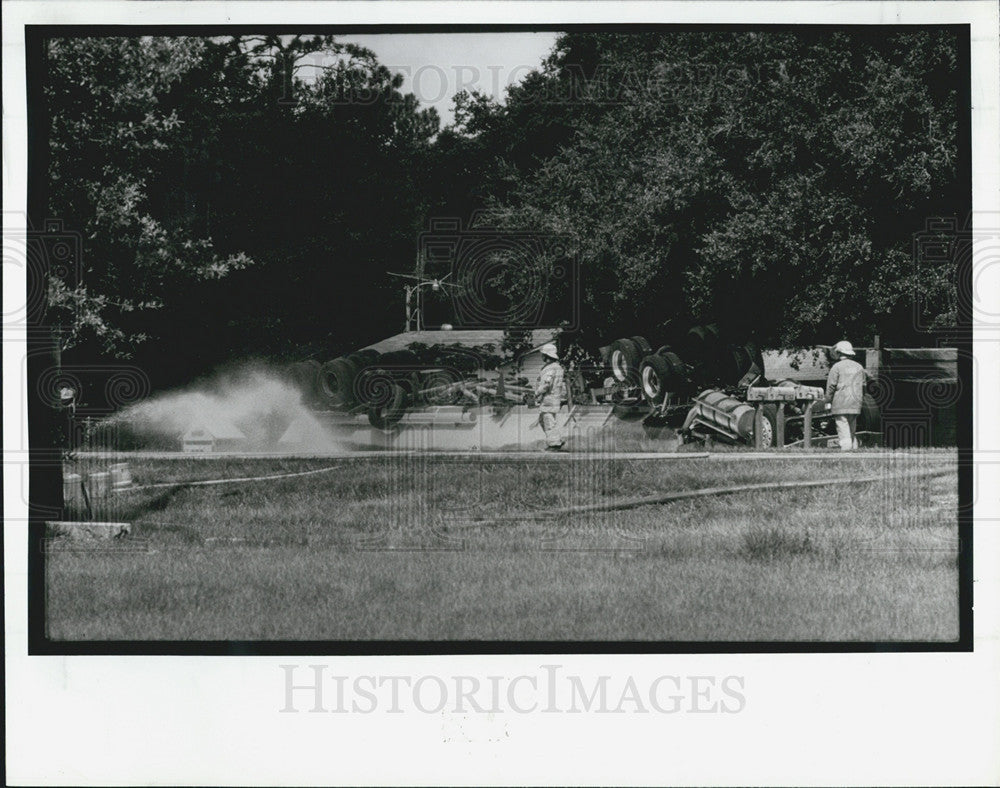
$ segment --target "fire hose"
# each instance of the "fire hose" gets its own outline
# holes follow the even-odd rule
[[[869,483],[881,481],[897,481],[942,475],[953,472],[948,467],[926,471],[890,476],[885,474],[835,479],[755,483],[725,487],[704,488],[663,493],[655,495],[621,499],[598,503],[572,506],[538,512],[482,518],[476,523],[499,521],[517,521],[555,518],[588,513],[631,509],[652,505],[664,504],[680,500],[703,497],[783,489],[795,489]]]
[[[258,481],[264,481],[312,475],[331,471],[343,467],[341,464],[312,470],[263,476],[185,481],[166,482],[149,484],[124,488],[120,491],[127,492],[156,488],[201,486]]]

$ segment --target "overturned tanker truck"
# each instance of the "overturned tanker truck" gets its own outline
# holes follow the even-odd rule
[[[656,348],[643,336],[620,338],[597,350],[602,363],[567,363],[566,390],[558,420],[573,448],[601,436],[632,432],[653,441],[662,438],[768,447],[827,441],[834,432],[821,385],[828,365],[825,347],[798,352],[770,351],[766,354],[752,342],[740,344],[724,340],[715,324],[698,326]],[[409,346],[381,352],[373,346],[321,364],[314,360],[294,363],[287,374],[322,421],[360,448],[410,447],[472,450],[531,447],[542,440],[532,389],[540,362],[537,347],[553,338],[552,332],[534,331],[531,349],[512,360],[495,354],[495,345],[425,344],[429,338],[458,340],[465,331],[437,332],[421,331],[397,336]],[[857,429],[862,436],[877,436],[880,428],[879,407],[867,393]],[[296,443],[296,429],[290,428],[283,443]]]
[[[645,425],[667,424],[676,427],[682,440],[722,441],[767,447],[828,442],[835,434],[823,386],[830,362],[827,346],[795,351],[768,351],[767,356],[754,342],[738,343],[726,341],[715,324],[695,326],[672,344],[660,345],[656,351],[643,335],[617,339],[601,351],[613,378],[614,397],[621,402],[648,408]],[[876,442],[881,433],[881,412],[875,396],[865,391],[857,429],[867,442]]]

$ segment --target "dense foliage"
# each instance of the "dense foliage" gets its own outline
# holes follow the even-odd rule
[[[955,325],[952,264],[914,266],[912,240],[932,216],[964,214],[969,201],[959,169],[956,40],[952,33],[714,33],[563,35],[541,73],[511,94],[505,107],[476,97],[464,101],[463,129],[472,140],[489,139],[507,165],[505,181],[492,192],[495,223],[568,237],[582,267],[587,324],[606,334],[627,334],[672,322],[711,319],[769,342],[808,343],[848,335],[863,343],[879,332],[897,342],[911,339],[915,294],[929,313],[921,316],[925,324]]]
[[[957,35],[949,31],[573,33],[561,36],[549,58],[499,102],[474,93],[458,95],[455,124],[445,129],[370,52],[325,36],[54,39],[48,43],[49,214],[83,236],[84,266],[80,280],[52,280],[50,317],[64,323],[67,344],[78,357],[135,356],[161,383],[174,382],[229,358],[248,355],[328,358],[401,329],[401,289],[384,272],[412,269],[421,232],[433,216],[468,216],[482,208],[498,227],[564,238],[579,264],[583,325],[594,339],[656,331],[672,323],[714,320],[766,342],[806,343],[848,336],[863,344],[876,332],[897,343],[911,339],[915,295],[925,310],[924,323],[955,324],[952,264],[914,267],[911,242],[929,217],[968,212],[967,162],[960,161]],[[495,283],[516,298],[517,276]]]
[[[176,381],[233,356],[326,356],[384,336],[391,308],[400,311],[397,292],[383,272],[413,265],[413,241],[424,219],[419,178],[438,120],[435,111],[418,108],[415,97],[400,93],[401,78],[380,65],[371,52],[324,37],[268,37],[234,39],[102,38],[63,39],[50,41],[47,92],[50,126],[49,213],[83,236],[83,275],[80,282],[53,281],[51,318],[64,321],[67,345],[81,358],[113,354],[137,357],[158,381]]]

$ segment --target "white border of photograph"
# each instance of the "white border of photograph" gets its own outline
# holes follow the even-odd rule
[[[26,642],[26,455],[19,446],[27,395],[14,387],[25,346],[7,335],[3,344],[7,776],[9,784],[666,784],[997,784],[1000,780],[999,584],[998,496],[980,495],[978,517],[988,518],[975,532],[975,652],[971,653],[355,657],[28,657]],[[23,24],[451,24],[688,23],[917,24],[972,23],[974,210],[1000,216],[997,4],[980,2],[425,3],[249,2],[5,2],[3,33],[3,178],[5,219],[25,211],[26,157]],[[316,663],[341,676],[462,676],[545,677],[548,664],[591,685],[605,674],[621,685],[630,676],[643,693],[660,677],[741,677],[736,713],[693,713],[690,685],[684,711],[547,713],[544,693],[535,712],[486,714],[385,708],[365,712],[283,713],[287,664],[297,665],[299,680]],[[985,455],[1000,451],[1000,361],[995,340],[976,343],[978,367],[991,371],[992,386],[977,393],[975,434]],[[25,296],[23,271],[4,265],[4,314],[13,312]],[[1000,489],[996,462],[977,478],[986,489]],[[1000,314],[996,291],[979,295],[994,300],[987,314]]]

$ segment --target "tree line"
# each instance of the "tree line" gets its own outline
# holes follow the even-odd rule
[[[479,216],[491,228],[560,239],[559,254],[573,259],[579,282],[581,337],[588,341],[710,320],[767,344],[809,344],[847,336],[862,344],[878,332],[898,343],[914,340],[914,303],[920,303],[922,323],[946,328],[956,323],[953,264],[946,259],[915,266],[912,240],[930,218],[968,212],[968,162],[960,160],[960,69],[957,34],[947,29],[880,31],[803,30],[561,34],[548,58],[500,100],[473,92],[456,96],[454,123],[442,128],[436,111],[422,107],[371,51],[327,36],[60,38],[47,41],[48,211],[82,240],[82,266],[77,275],[49,278],[49,320],[63,324],[67,354],[79,360],[129,357],[149,371],[156,386],[177,383],[234,358],[328,359],[403,329],[401,287],[385,272],[414,270],[423,233],[433,218]],[[492,284],[499,298],[516,299],[525,285],[514,258]]]

